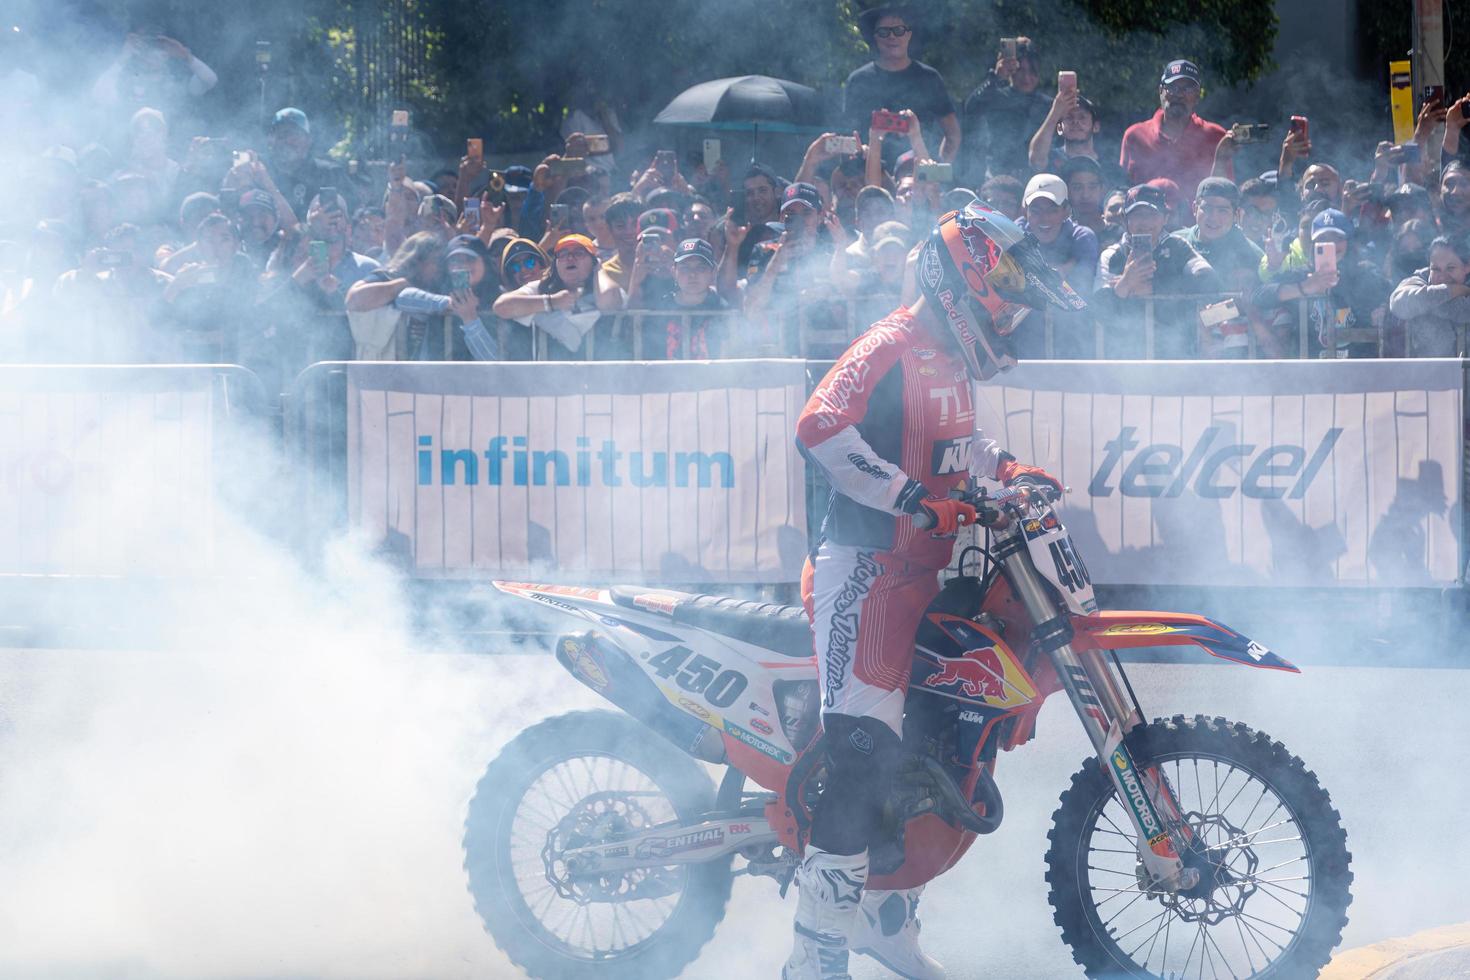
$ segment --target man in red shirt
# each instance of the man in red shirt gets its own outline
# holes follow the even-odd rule
[[[1160,108],[1151,119],[1132,124],[1126,131],[1121,144],[1120,165],[1133,186],[1160,177],[1173,179],[1187,199],[1193,199],[1199,182],[1211,175],[1233,178],[1233,167],[1227,153],[1217,160],[1217,152],[1227,132],[1221,125],[1201,119],[1194,111],[1203,94],[1201,71],[1195,64],[1186,60],[1175,60],[1166,65],[1159,88]]]

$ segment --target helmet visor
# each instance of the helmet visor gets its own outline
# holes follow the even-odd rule
[[[1003,257],[987,278],[999,294],[1010,302],[1022,304],[1039,310],[1050,305],[1066,311],[1082,311],[1087,309],[1087,303],[1065,283],[1060,275],[1046,260],[1036,239],[1028,233],[1021,242],[1007,248]]]

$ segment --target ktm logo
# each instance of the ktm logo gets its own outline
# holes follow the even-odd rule
[[[968,472],[971,463],[972,437],[967,436],[956,439],[936,441],[933,446],[931,465],[933,474],[945,475]]]

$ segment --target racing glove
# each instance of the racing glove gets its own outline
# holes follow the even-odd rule
[[[1049,485],[1060,495],[1064,489],[1060,481],[1040,467],[1021,464],[1008,454],[1002,453],[1002,458],[996,469],[996,479],[1003,485],[1008,487],[1018,478],[1024,476]]]
[[[944,497],[929,497],[919,502],[919,512],[928,514],[933,520],[932,530],[934,534],[942,536],[956,534],[960,527],[975,523],[977,515],[975,507],[962,501]]]

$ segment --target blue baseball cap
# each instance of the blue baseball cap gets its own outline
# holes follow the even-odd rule
[[[272,122],[272,128],[284,124],[294,125],[307,134],[311,133],[308,117],[301,109],[293,107],[285,107],[275,113]]]
[[[1353,227],[1349,218],[1340,210],[1329,208],[1320,212],[1313,218],[1311,228],[1311,239],[1315,241],[1330,234],[1339,234],[1346,238],[1351,239],[1353,232]]]

